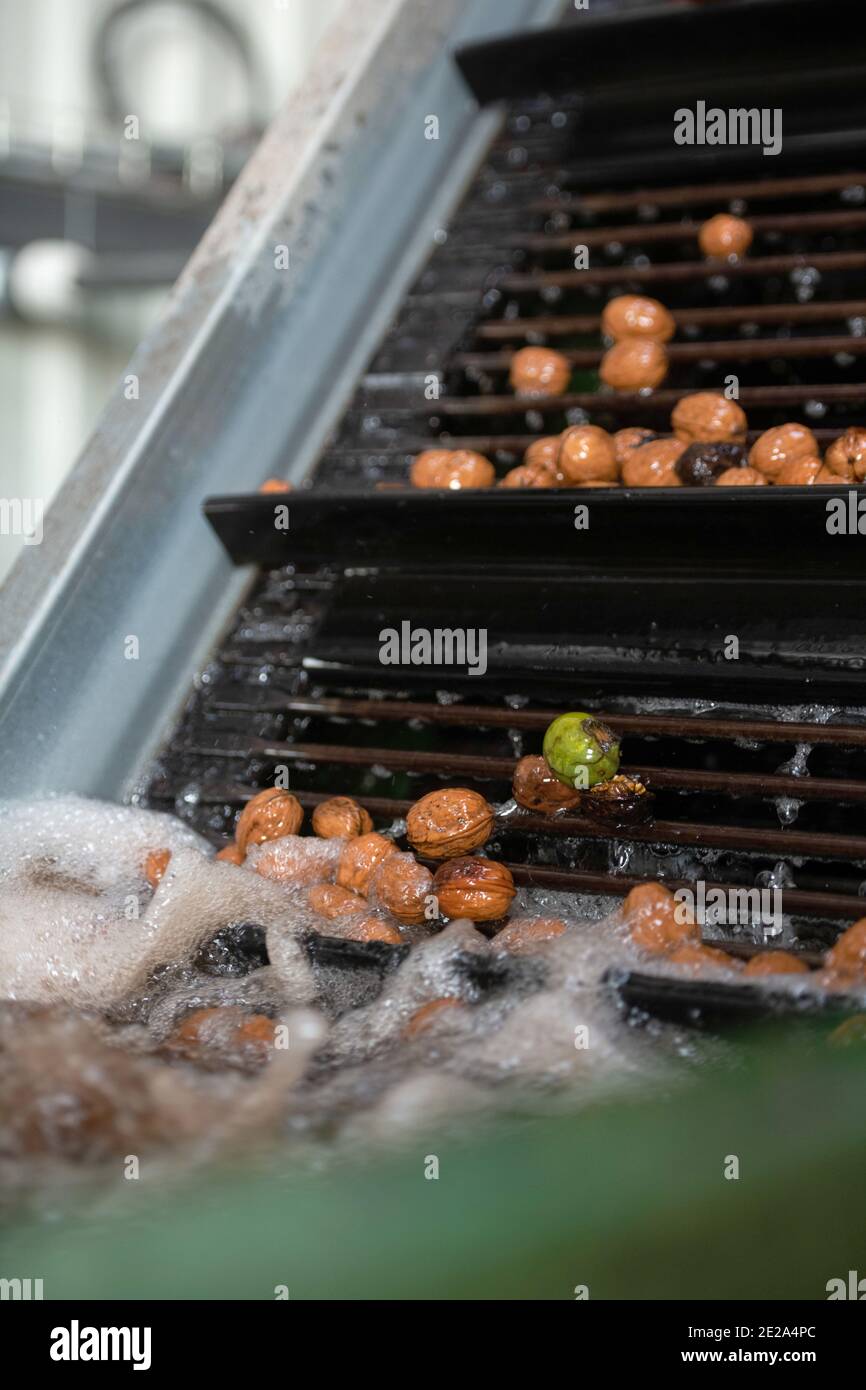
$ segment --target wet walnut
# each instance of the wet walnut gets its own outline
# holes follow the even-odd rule
[[[451,919],[468,918],[474,921],[492,921],[504,917],[515,895],[515,889],[511,873],[503,864],[474,856],[449,860],[438,868],[433,880],[433,891],[437,898],[441,914]]]
[[[556,475],[561,441],[560,435],[541,437],[535,440],[527,447],[522,461],[525,466],[545,465]]]
[[[617,391],[630,392],[649,390],[659,386],[667,375],[669,367],[668,355],[663,345],[651,338],[630,337],[621,339],[605,353],[599,368],[599,377],[602,382]]]
[[[231,863],[237,866],[243,866],[245,859],[245,854],[235,842],[226,846],[216,854],[215,859],[218,861]]]
[[[479,848],[491,837],[494,825],[494,811],[482,795],[465,788],[447,788],[428,793],[412,806],[406,818],[407,837],[414,850],[423,858],[444,859],[466,855]]]
[[[293,491],[291,484],[284,480],[275,478],[270,478],[263,483],[259,489],[260,494],[283,494]]]
[[[491,487],[495,479],[494,465],[481,454],[470,450],[428,450],[416,457],[410,472],[410,480],[414,487],[453,490],[482,488]]]
[[[299,833],[303,820],[303,810],[297,798],[287,791],[277,788],[269,788],[252,797],[240,815],[235,828],[235,840],[240,850],[245,853],[250,845],[258,845]]]
[[[638,946],[652,954],[668,954],[688,942],[699,943],[699,930],[693,919],[683,906],[679,905],[671,892],[658,882],[647,882],[637,886],[630,891],[623,904],[623,916],[629,928],[632,941]]]
[[[715,486],[768,486],[768,479],[759,471],[750,467],[739,467],[735,466],[718,475],[715,481]]]
[[[410,468],[410,480],[413,486],[421,488],[436,488],[446,486],[445,477],[453,451],[441,448],[421,451],[415,458]]]
[[[446,1014],[451,1010],[466,1008],[462,1000],[454,997],[441,997],[427,1002],[412,1014],[403,1029],[403,1036],[407,1039],[412,1039],[425,1033]]]
[[[684,484],[692,486],[710,486],[724,472],[733,468],[744,467],[746,463],[746,452],[742,445],[730,442],[716,442],[712,443],[696,443],[687,447],[677,460],[676,469],[678,475]]]
[[[752,243],[754,234],[751,225],[745,220],[729,214],[721,213],[705,221],[700,229],[698,238],[701,251],[706,257],[731,259],[744,255]]]
[[[623,774],[618,774],[612,778],[579,793],[578,812],[600,824],[614,828],[641,822],[650,816],[654,797],[640,781]]]
[[[818,457],[803,457],[785,461],[775,478],[775,484],[779,486],[810,486],[822,481],[821,474],[825,471],[824,466]]]
[[[748,961],[743,972],[744,976],[757,977],[780,974],[808,973],[808,967],[803,961],[791,953],[781,950],[759,952]]]
[[[345,926],[341,925],[340,935],[346,939],[364,942],[379,942],[391,945],[402,945],[402,938],[398,929],[373,913],[364,918],[350,920]]]
[[[372,877],[369,889],[371,902],[386,910],[402,924],[408,926],[421,925],[427,918],[428,901],[432,901],[433,887],[433,876],[427,868],[419,863],[411,853],[398,853],[386,857],[379,865]]]
[[[846,480],[866,481],[866,427],[850,427],[829,446],[825,454],[825,465],[835,474]]]
[[[558,918],[514,918],[494,936],[492,945],[495,950],[507,951],[513,954],[529,953],[566,932],[566,923]]]
[[[249,1066],[262,1064],[272,1052],[276,1033],[275,1022],[265,1015],[248,1013],[236,1006],[199,1009],[188,1015],[171,1036],[166,1045],[167,1050],[181,1055],[190,1060],[221,1065]]]
[[[668,438],[655,439],[633,450],[622,469],[622,482],[625,487],[676,487],[684,485],[677,471],[677,463],[683,451],[683,445],[679,440]]]
[[[660,437],[652,430],[635,427],[627,427],[616,432],[613,436],[614,455],[618,465],[622,467],[635,449]]]
[[[672,412],[671,425],[675,435],[686,444],[730,441],[744,443],[747,431],[747,419],[740,406],[735,402],[718,393],[706,391],[693,393],[682,397]]]
[[[171,851],[167,849],[160,849],[149,852],[145,860],[143,870],[145,878],[151,888],[155,890],[165,873],[171,858]]]
[[[511,386],[518,395],[533,398],[542,398],[562,395],[568,387],[571,377],[571,367],[568,361],[562,354],[550,349],[539,347],[526,347],[516,352],[512,359],[509,378]]]
[[[785,464],[804,458],[816,458],[819,453],[818,442],[812,430],[793,421],[764,431],[754,443],[749,453],[749,466],[760,471],[769,479],[775,481]]]
[[[675,323],[672,314],[660,301],[649,297],[637,295],[621,295],[609,300],[602,314],[601,328],[604,335],[615,340],[632,337],[646,338],[662,343],[669,341],[675,334]]]
[[[696,942],[688,942],[677,947],[667,957],[668,963],[687,968],[692,975],[702,974],[707,967],[740,970],[741,966],[740,962],[721,950]]]
[[[862,981],[866,975],[866,917],[858,920],[841,935],[825,957],[825,968],[831,974],[845,979]]]
[[[338,885],[323,882],[311,886],[308,893],[308,902],[311,908],[320,915],[332,919],[347,916],[361,912],[366,912],[367,906],[365,899],[358,894]]]
[[[515,467],[508,471],[500,482],[499,487],[512,489],[517,488],[554,488],[558,486],[557,476],[555,470],[542,463],[525,463]]]
[[[518,804],[531,811],[542,814],[550,814],[567,809],[573,809],[578,805],[580,797],[578,792],[560,780],[551,770],[543,755],[528,755],[519,760],[515,768],[513,780],[513,795]]]
[[[350,840],[341,853],[336,876],[337,883],[342,887],[366,896],[374,872],[384,858],[400,852],[394,841],[373,831]]]
[[[373,823],[369,813],[350,797],[335,797],[319,804],[313,812],[312,827],[315,834],[323,838],[350,838],[371,832],[373,828]]]
[[[598,480],[606,482],[615,481],[619,473],[611,437],[605,430],[593,425],[574,426],[561,435],[558,467],[566,483],[576,483]]]

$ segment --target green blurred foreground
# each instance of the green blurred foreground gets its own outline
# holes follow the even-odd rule
[[[396,1155],[342,1164],[325,1175],[221,1172],[182,1190],[148,1192],[146,1171],[111,1216],[19,1226],[3,1240],[0,1275],[44,1278],[46,1298],[273,1299],[276,1286],[287,1286],[290,1299],[573,1299],[575,1286],[588,1285],[591,1298],[826,1298],[826,1282],[854,1268],[866,1275],[866,1203],[863,1182],[866,1136],[866,1046],[829,1047],[825,1030],[790,1025],[741,1044],[735,1065],[701,1073],[673,1098],[600,1104],[570,1117],[512,1124],[470,1139],[429,1138]],[[424,1179],[425,1155],[439,1157],[439,1180]],[[724,1178],[727,1155],[739,1157],[740,1180]]]

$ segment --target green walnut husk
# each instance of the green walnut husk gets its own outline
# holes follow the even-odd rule
[[[613,778],[618,771],[620,754],[620,744],[613,732],[604,724],[589,714],[577,712],[570,712],[557,717],[546,730],[543,743],[543,755],[554,775],[565,784],[580,789],[586,789]]]

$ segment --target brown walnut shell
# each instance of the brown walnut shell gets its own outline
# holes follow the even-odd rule
[[[337,871],[336,880],[340,886],[366,896],[373,873],[385,857],[399,852],[397,845],[389,838],[374,832],[351,839],[342,851]]]
[[[444,859],[468,854],[482,846],[491,836],[494,826],[494,811],[482,795],[466,788],[444,788],[427,794],[412,806],[406,818],[407,837],[414,850],[423,858]]]
[[[474,921],[492,921],[503,917],[507,912],[516,891],[511,873],[505,866],[495,861],[474,856],[448,860],[436,872],[433,882],[433,891],[437,898],[441,914],[451,919],[468,918]]]
[[[323,838],[351,838],[371,832],[373,828],[373,822],[368,812],[350,797],[334,797],[319,804],[313,812],[312,827],[315,834]]]
[[[279,788],[268,788],[251,798],[239,816],[235,829],[235,840],[241,851],[246,852],[250,845],[257,845],[299,833],[303,820],[303,810],[297,798],[287,791]]]

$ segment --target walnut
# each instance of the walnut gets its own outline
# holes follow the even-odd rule
[[[411,853],[396,853],[381,861],[371,879],[369,888],[371,900],[374,904],[385,909],[404,925],[421,925],[426,919],[428,902],[433,893],[433,876],[429,870],[418,862]]]
[[[449,860],[438,868],[433,880],[433,890],[438,900],[440,913],[450,919],[468,918],[474,921],[491,921],[504,917],[516,892],[510,871],[501,863],[473,856]]]
[[[166,1048],[189,1059],[214,1065],[255,1066],[265,1062],[273,1049],[275,1036],[275,1025],[272,1019],[260,1014],[250,1014],[236,1006],[197,1009],[187,1016],[167,1041]]]
[[[403,1029],[403,1036],[408,1039],[416,1037],[427,1031],[435,1021],[437,1021],[446,1010],[465,1007],[460,999],[452,997],[442,997],[427,1002],[412,1014]]]
[[[611,436],[602,428],[591,425],[574,426],[565,431],[561,438],[558,466],[566,483],[576,483],[594,480],[613,481],[617,479],[619,472]]]
[[[666,342],[675,335],[675,323],[672,314],[659,300],[639,295],[620,295],[608,301],[602,314],[601,328],[604,335],[615,340],[630,337],[640,337],[653,339],[660,343]]]
[[[417,456],[411,468],[410,481],[415,487],[454,490],[490,487],[495,479],[495,470],[493,464],[481,454],[470,450],[428,450]]]
[[[359,894],[335,884],[319,883],[311,886],[308,893],[308,902],[311,908],[320,915],[331,919],[366,911],[366,902]]]
[[[743,973],[747,977],[781,974],[808,973],[808,967],[800,958],[782,949],[756,953],[746,964]]]
[[[686,968],[693,975],[701,975],[707,967],[734,970],[742,970],[741,962],[719,949],[707,946],[699,942],[689,941],[676,947],[667,957],[668,962]]]
[[[527,918],[513,918],[494,938],[492,944],[494,949],[508,951],[514,954],[530,953],[533,949],[565,933],[567,925],[561,919],[549,918]]]
[[[554,350],[540,347],[527,347],[517,351],[512,358],[510,373],[510,383],[517,395],[534,398],[542,398],[561,395],[567,390],[571,377],[571,365],[564,356]]]
[[[416,456],[410,469],[410,481],[416,488],[436,488],[446,486],[445,477],[453,451],[442,448],[423,450]]]
[[[556,471],[545,463],[523,463],[508,471],[498,485],[504,488],[553,488],[558,486]]]
[[[291,484],[284,480],[275,478],[270,478],[263,483],[259,489],[260,494],[283,494],[293,491]]]
[[[277,788],[268,788],[251,798],[240,815],[235,828],[235,840],[240,850],[245,853],[250,845],[257,845],[299,833],[303,819],[303,810],[297,798],[287,791]]]
[[[245,854],[236,843],[228,844],[216,854],[215,859],[219,861],[228,862],[238,866],[243,865],[245,860]]]
[[[735,259],[745,253],[751,245],[754,233],[750,224],[745,220],[729,214],[721,213],[704,222],[700,229],[698,238],[701,251],[707,258],[718,258]]]
[[[171,851],[167,849],[160,849],[149,852],[145,860],[143,868],[144,876],[152,889],[156,889],[163,876],[171,858]]]
[[[341,925],[339,934],[346,939],[364,942],[379,942],[391,945],[402,945],[402,938],[399,930],[374,914],[370,914],[362,919],[351,920],[345,925]]]
[[[676,469],[678,475],[684,484],[692,486],[711,486],[722,473],[734,468],[746,466],[746,452],[744,446],[736,443],[719,441],[708,443],[696,443],[688,446],[677,460]]]
[[[494,811],[482,795],[465,788],[447,788],[428,793],[412,806],[406,819],[407,837],[414,850],[424,858],[443,859],[465,855],[482,846],[492,835],[494,824]]]
[[[643,784],[636,779],[623,774],[618,774],[607,781],[601,782],[590,788],[579,792],[579,812],[598,823],[615,828],[640,822],[649,816],[653,801],[652,795]]]
[[[654,431],[637,427],[626,427],[616,432],[612,438],[615,458],[620,467],[627,461],[634,449],[653,440],[658,437]]]
[[[729,441],[734,442],[744,442],[747,431],[747,419],[740,406],[735,402],[716,392],[705,391],[692,393],[681,398],[672,412],[671,425],[676,437],[685,443]]]
[[[842,933],[825,958],[825,966],[831,974],[850,979],[862,980],[866,973],[866,917],[860,919]]]
[[[677,487],[684,485],[677,471],[677,463],[683,451],[683,445],[678,439],[658,438],[640,446],[632,451],[622,470],[622,482],[625,487],[652,487],[656,486]]]
[[[699,942],[699,931],[691,916],[678,906],[672,893],[659,882],[647,882],[634,887],[626,897],[623,907],[623,915],[629,927],[631,938],[634,944],[653,954],[667,954],[688,942]]]
[[[579,793],[564,783],[553,774],[544,757],[540,755],[528,755],[519,760],[515,767],[512,790],[515,800],[526,809],[543,814],[550,814],[563,809],[574,809],[579,801]]]
[[[373,823],[369,813],[350,797],[335,797],[319,804],[313,812],[312,827],[315,834],[323,838],[332,838],[337,837],[350,838],[371,832],[373,828]]]
[[[541,437],[532,441],[526,449],[522,462],[525,465],[544,465],[556,474],[561,439],[559,435]]]
[[[667,376],[669,365],[667,352],[662,344],[651,338],[629,337],[620,340],[605,353],[599,368],[599,376],[602,382],[618,391],[631,392],[652,389],[660,385]]]
[[[825,469],[819,457],[802,457],[787,460],[777,473],[774,482],[780,486],[795,486],[806,485],[810,486],[821,480],[820,476]]]
[[[854,426],[849,428],[828,447],[825,456],[825,464],[834,473],[847,480],[866,481],[866,428]]]
[[[763,473],[769,479],[775,481],[784,465],[802,458],[813,458],[819,455],[819,446],[812,429],[792,422],[765,430],[754,443],[749,453],[749,465]]]
[[[738,467],[734,466],[719,474],[715,481],[715,486],[763,486],[768,485],[768,480],[761,472],[751,467]]]
[[[366,896],[373,873],[385,857],[399,852],[397,845],[390,839],[375,832],[371,832],[350,840],[341,853],[336,877],[337,883],[341,886]]]

